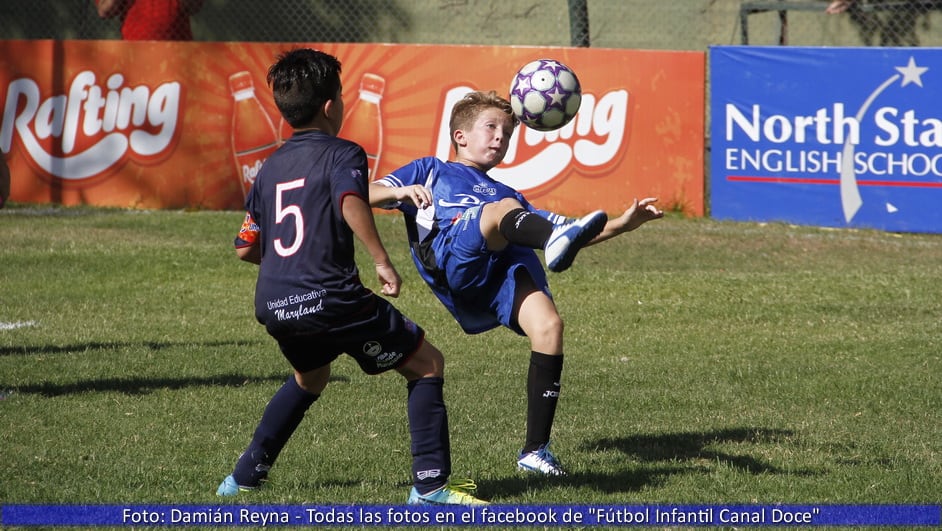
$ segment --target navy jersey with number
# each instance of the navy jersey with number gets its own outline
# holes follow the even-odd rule
[[[368,201],[367,160],[364,150],[355,143],[317,131],[297,133],[265,161],[246,200],[246,210],[258,226],[258,237],[262,255],[255,295],[256,317],[275,336],[320,332],[356,322],[359,316],[367,317],[374,304],[374,294],[361,283],[354,255],[354,234],[343,218],[341,210],[344,197],[354,195]]]

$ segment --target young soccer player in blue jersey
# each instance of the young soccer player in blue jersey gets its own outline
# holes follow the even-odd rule
[[[449,121],[455,160],[446,162],[433,157],[418,159],[371,184],[369,192],[371,205],[386,208],[397,208],[405,214],[414,263],[422,276],[467,334],[479,333],[501,325],[529,338],[531,350],[527,384],[527,426],[525,443],[517,458],[518,469],[549,475],[566,475],[561,463],[548,449],[560,388],[563,360],[563,322],[555,307],[544,269],[533,249],[543,249],[548,269],[557,273],[568,269],[581,247],[601,242],[663,216],[652,197],[635,201],[621,216],[610,220],[602,210],[574,220],[532,206],[521,193],[487,176],[487,172],[503,160],[517,121],[508,101],[491,92],[472,92],[455,104]]]
[[[241,454],[233,471],[218,487],[217,494],[226,497],[259,487],[305,414],[327,386],[332,360],[345,353],[353,357],[368,375],[395,369],[407,379],[407,414],[411,437],[413,484],[408,504],[485,504],[470,494],[470,490],[448,482],[451,464],[447,416],[443,393],[443,354],[425,339],[423,330],[362,284],[354,258],[354,235],[365,246],[373,261],[383,294],[396,298],[402,282],[378,235],[368,200],[367,159],[361,146],[337,137],[344,114],[339,62],[335,57],[312,49],[298,49],[282,54],[267,74],[278,109],[295,131],[292,137],[264,163],[246,200],[246,217],[235,243],[239,258],[260,265],[255,294],[255,315],[275,340],[295,371],[269,401],[247,449]]]

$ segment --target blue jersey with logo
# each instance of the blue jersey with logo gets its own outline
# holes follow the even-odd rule
[[[368,316],[375,305],[374,294],[361,283],[354,257],[354,234],[343,218],[341,208],[344,198],[353,195],[368,200],[367,161],[364,150],[355,143],[317,131],[296,133],[265,161],[246,200],[246,210],[258,226],[258,237],[262,255],[255,295],[256,318],[276,337],[304,333],[316,333],[346,325]]]
[[[514,271],[519,267],[525,267],[536,284],[549,294],[542,265],[532,249],[511,245],[499,252],[488,251],[479,232],[478,215],[481,205],[513,197],[525,208],[557,223],[565,222],[566,218],[532,206],[520,192],[492,178],[480,170],[460,163],[443,161],[432,156],[415,160],[376,182],[391,187],[421,185],[430,190],[433,204],[422,210],[409,203],[382,205],[383,208],[398,208],[406,217],[413,259],[420,274],[467,333],[478,333],[502,324],[520,333],[519,327],[511,319],[516,281]],[[469,250],[466,244],[481,246]]]
[[[418,238],[419,242],[425,242],[434,229],[445,232],[470,208],[506,198],[513,198],[520,202],[524,208],[541,215],[556,223],[563,222],[565,218],[548,211],[537,209],[531,205],[521,193],[507,185],[495,180],[480,170],[457,162],[446,162],[434,157],[419,158],[377,181],[391,187],[422,185],[431,191],[434,203],[429,207],[421,210],[410,204],[384,205],[389,208],[397,208],[406,214],[416,219],[419,231]]]

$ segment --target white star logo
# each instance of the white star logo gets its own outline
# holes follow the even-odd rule
[[[530,81],[530,77],[524,77],[518,78],[518,84],[516,88],[516,92],[522,95],[529,91],[531,86]]]
[[[557,106],[562,107],[563,98],[565,94],[560,92],[558,88],[556,88],[553,93],[549,94],[551,98],[550,106]]]
[[[928,69],[928,67],[918,67],[915,62],[913,57],[910,57],[907,66],[903,67],[895,67],[895,69],[903,75],[902,87],[906,86],[910,83],[915,83],[920,87],[924,87],[921,80],[921,75],[925,73]]]

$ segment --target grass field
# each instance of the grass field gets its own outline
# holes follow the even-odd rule
[[[552,446],[573,474],[566,479],[542,480],[517,475],[514,459],[523,439],[527,341],[504,330],[466,337],[415,274],[406,254],[400,217],[380,216],[377,221],[406,284],[397,305],[427,329],[431,340],[444,350],[455,477],[473,477],[480,496],[499,503],[939,503],[942,471],[942,236],[719,222],[671,217],[582,253],[571,271],[550,277],[566,325],[567,365]],[[0,419],[0,501],[7,503],[217,503],[214,491],[247,442],[267,400],[288,374],[288,366],[252,314],[255,267],[237,260],[230,246],[242,215],[234,212],[137,211],[14,207],[0,211]],[[349,358],[340,359],[324,396],[315,404],[273,470],[270,487],[239,501],[254,503],[404,503],[410,483],[404,383],[397,374],[365,377]]]

